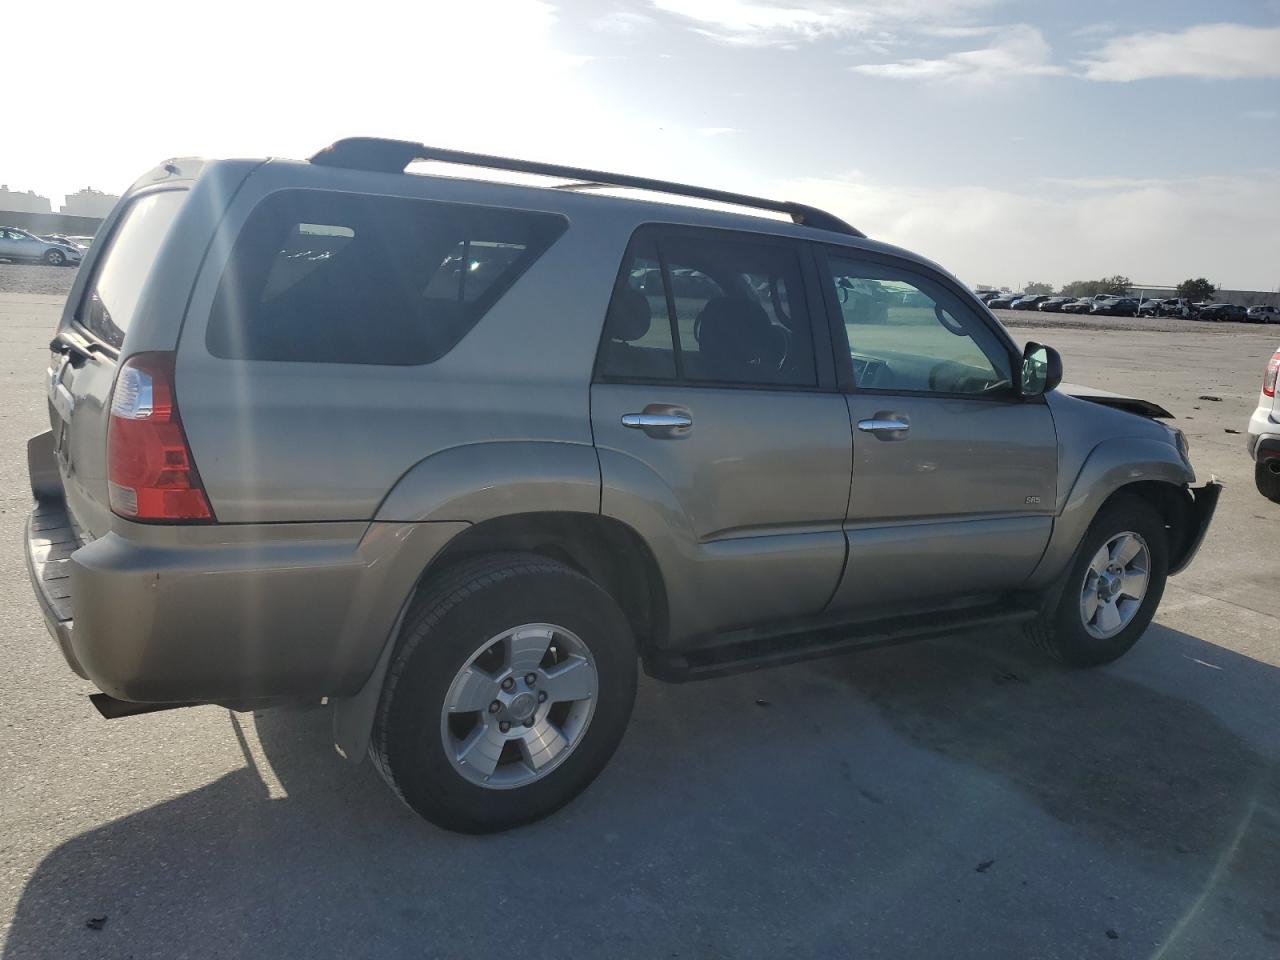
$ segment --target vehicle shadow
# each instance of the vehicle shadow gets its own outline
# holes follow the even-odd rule
[[[1234,957],[1280,956],[1280,788],[1273,741],[1249,736],[1275,725],[1280,671],[1185,634],[1155,626],[1122,666],[1077,673],[1047,664],[1013,636],[967,637],[886,649],[695,685],[642,684],[632,728],[612,765],[582,798],[548,821],[495,837],[458,837],[419,821],[390,794],[367,763],[354,768],[333,755],[325,712],[267,712],[228,721],[228,736],[242,735],[247,765],[202,787],[76,837],[50,853],[26,882],[2,957],[483,956],[514,947],[532,956]],[[89,916],[107,916],[103,929],[86,928]],[[255,740],[271,769],[253,763]]]

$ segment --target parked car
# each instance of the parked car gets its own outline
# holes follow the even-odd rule
[[[1138,301],[1138,316],[1160,316],[1164,307],[1165,299],[1161,298],[1145,298]]]
[[[1023,294],[1020,293],[1008,294],[1003,293],[998,296],[987,300],[987,306],[991,309],[1010,309],[1014,303],[1022,298]]]
[[[1091,297],[1072,299],[1061,307],[1061,312],[1076,314],[1085,314],[1089,313],[1093,302]]]
[[[70,247],[79,251],[83,254],[86,246],[73,239],[62,235],[54,234],[52,235],[46,235],[41,238],[47,242]]]
[[[1013,302],[1010,309],[1019,310],[1035,310],[1039,304],[1049,299],[1048,295],[1026,295]]]
[[[1043,299],[1037,306],[1038,310],[1044,312],[1061,312],[1062,308],[1067,304],[1073,302],[1074,298],[1058,296]]]
[[[1247,429],[1247,451],[1255,463],[1255,484],[1261,495],[1280,504],[1280,403],[1277,399],[1277,381],[1280,376],[1280,349],[1270,359],[1265,370],[1257,407],[1250,418]]]
[[[997,290],[980,290],[975,292],[975,296],[980,300],[985,303],[996,297],[1001,296],[1001,292]]]
[[[1267,324],[1272,323],[1280,323],[1280,308],[1269,305],[1255,305],[1247,308],[1246,319],[1250,322]]]
[[[1198,307],[1187,298],[1168,298],[1162,301],[1159,313],[1163,316],[1174,316],[1195,319],[1198,313]]]
[[[1132,298],[1107,295],[1093,300],[1089,313],[1097,315],[1137,317],[1138,313],[1138,301]]]
[[[75,247],[66,243],[46,241],[23,229],[9,226],[0,226],[0,259],[16,262],[44,263],[53,266],[78,265],[82,257],[82,251]]]
[[[327,701],[341,753],[354,760],[366,754],[407,805],[447,829],[490,832],[545,816],[586,788],[618,746],[632,709],[639,665],[662,680],[693,680],[922,635],[1021,623],[1032,641],[1074,667],[1109,663],[1130,648],[1149,625],[1168,576],[1187,567],[1209,523],[1221,488],[1195,484],[1185,439],[1158,405],[1061,383],[1061,357],[1038,342],[1021,347],[951,274],[810,207],[624,176],[363,138],[338,142],[306,161],[171,161],[138,179],[109,216],[67,298],[46,383],[51,427],[27,446],[35,505],[24,541],[37,599],[70,668],[98,687],[94,702],[107,717],[209,702],[241,710]],[[794,222],[549,188],[402,173],[407,163],[430,159],[596,182],[790,213]],[[929,299],[934,310],[902,306],[907,289]],[[893,344],[863,317],[881,309]],[[330,257],[297,258],[327,237]]]
[[[1225,303],[1213,303],[1199,310],[1199,319],[1210,320],[1219,322],[1226,321],[1233,321],[1242,322],[1248,319],[1246,308],[1237,304]]]

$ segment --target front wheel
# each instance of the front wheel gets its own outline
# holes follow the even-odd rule
[[[1162,516],[1149,502],[1136,497],[1120,496],[1105,506],[1094,520],[1081,543],[1057,607],[1026,626],[1028,635],[1053,657],[1073,667],[1095,666],[1111,662],[1126,653],[1148,627],[1162,596],[1168,572],[1168,539]]]
[[[637,653],[630,627],[613,599],[594,582],[565,565],[537,555],[509,554],[466,562],[426,587],[407,615],[380,702],[370,751],[382,775],[409,807],[438,826],[471,834],[499,831],[544,817],[576,797],[600,773],[620,742],[631,713],[637,683]]]
[[[55,249],[50,249],[45,253],[43,258],[45,263],[51,266],[62,266],[66,261],[65,255],[62,251]]]

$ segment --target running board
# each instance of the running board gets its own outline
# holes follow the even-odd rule
[[[1005,628],[1034,619],[1041,611],[1030,605],[1011,607],[1006,603],[961,610],[951,610],[842,625],[826,626],[760,637],[752,632],[726,635],[723,642],[681,651],[654,651],[645,659],[646,672],[657,678],[671,683],[719,677],[861,650],[899,644],[976,630]]]
[[[105,719],[116,719],[150,713],[203,705],[199,703],[141,703],[120,700],[103,693],[96,693],[88,696],[93,705]]]

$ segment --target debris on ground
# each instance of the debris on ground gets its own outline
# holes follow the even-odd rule
[[[1224,428],[1224,432],[1228,434],[1240,434],[1241,432],[1240,430],[1232,428]]]
[[[765,699],[759,698],[755,700],[755,705],[763,707],[767,707],[771,706],[771,702]]]
[[[1111,928],[1108,928],[1105,932],[1108,939],[1116,940],[1120,938],[1118,932]]]
[[[1216,402],[1221,402],[1222,398],[1217,396],[1211,395],[1201,395],[1196,399],[1206,400]]]
[[[1030,681],[1013,672],[1007,672],[993,676],[993,682],[998,684],[1015,683],[1021,683],[1026,684]]]
[[[107,922],[107,916],[105,915],[91,917],[86,921],[85,926],[90,929],[95,930],[102,930]]]
[[[975,868],[975,872],[984,873],[996,862],[993,858],[989,860],[981,861]]]

